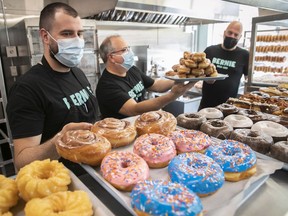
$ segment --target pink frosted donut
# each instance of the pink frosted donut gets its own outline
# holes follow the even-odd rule
[[[197,152],[204,153],[206,148],[210,146],[212,141],[210,137],[206,134],[200,131],[192,130],[178,130],[169,134],[169,136],[176,146],[177,152],[178,154],[182,153],[191,152]]]
[[[171,159],[177,154],[176,152],[176,148],[172,140],[165,136],[160,134],[152,133],[150,134],[146,134],[142,135],[136,139],[134,143],[133,152],[135,153],[144,159],[151,168],[161,168],[167,166]]]
[[[145,160],[136,154],[132,152],[116,151],[112,151],[106,155],[103,159],[101,163],[101,171],[103,178],[116,188],[123,191],[131,191],[137,182],[142,181],[148,179],[149,175],[149,168]]]

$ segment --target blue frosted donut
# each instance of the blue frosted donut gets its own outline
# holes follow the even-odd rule
[[[173,158],[170,162],[168,166],[168,171],[171,181],[174,182],[180,183],[184,185],[196,193],[200,196],[206,196],[211,194],[215,192],[220,188],[221,188],[224,182],[224,173],[220,166],[214,161],[209,157],[200,153],[191,152],[189,153],[184,153],[177,156]]]
[[[144,215],[166,216],[170,216],[174,215],[181,216],[194,216],[199,215],[202,211],[203,207],[200,198],[193,192],[189,189],[183,185],[176,183],[158,180],[152,181],[145,180],[137,183],[130,194],[132,207],[138,215]]]
[[[256,172],[256,156],[253,150],[247,145],[237,141],[231,140],[224,140],[219,144],[211,145],[206,151],[206,155],[210,157],[218,163],[222,168],[225,173],[225,179],[229,181],[233,181],[237,180],[237,181],[248,177],[252,175]],[[235,176],[229,179],[229,173],[239,173],[247,171],[252,168],[254,168],[244,175],[238,179],[234,179]]]

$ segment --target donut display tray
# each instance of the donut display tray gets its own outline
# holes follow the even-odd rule
[[[268,159],[263,160],[260,158],[258,158],[257,165],[258,172],[252,177],[248,179],[237,182],[225,182],[223,187],[213,195],[207,197],[201,198],[204,207],[205,215],[209,215],[214,216],[213,212],[217,209],[221,209],[225,212],[229,210],[235,212],[240,205],[244,203],[261,185],[265,183],[271,173],[272,173],[276,170],[281,168],[283,164],[277,161]],[[133,215],[135,214],[130,204],[131,201],[130,196],[130,192],[123,192],[114,188],[114,187],[103,178],[100,172],[100,167],[92,167],[88,165],[81,165],[89,174],[117,200],[125,208]],[[155,169],[150,169],[150,178],[154,180],[169,180],[168,171],[166,166],[165,168]],[[112,150],[119,151],[133,151],[133,144],[118,148]],[[269,169],[265,169],[268,167],[273,167]]]
[[[83,183],[79,180],[77,176],[75,176],[71,171],[70,174],[72,182],[69,186],[69,190],[72,191],[77,190],[81,190],[85,191],[88,195],[93,206],[93,212],[94,212],[93,216],[113,216],[114,214],[97,198]],[[26,215],[24,213],[25,202],[21,199],[20,199],[17,205],[9,210],[15,215],[13,216],[22,216]]]
[[[227,78],[228,76],[229,75],[222,74],[218,74],[217,77],[206,77],[190,78],[180,78],[176,75],[177,76],[165,76],[165,78],[173,80],[176,82],[180,82],[193,81],[198,81],[202,80],[206,81],[213,80],[223,80]]]

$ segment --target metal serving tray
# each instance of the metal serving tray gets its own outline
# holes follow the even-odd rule
[[[213,209],[217,207],[218,208],[233,208],[234,213],[262,184],[264,184],[269,177],[269,174],[263,173],[264,168],[272,160],[263,160],[260,158],[258,158],[257,169],[258,167],[259,172],[252,177],[248,179],[237,182],[225,182],[223,187],[219,189],[216,193],[212,195],[207,197],[201,198],[205,211],[211,212],[204,215],[212,215]],[[100,167],[92,167],[88,165],[81,165],[91,176],[117,200],[120,201],[118,202],[132,214],[130,215],[136,215],[130,205],[131,200],[130,197],[130,192],[123,192],[115,188],[103,178],[100,172]],[[150,178],[153,179],[169,180],[168,172],[167,167],[159,169],[150,169]],[[133,144],[118,148],[112,150],[119,151],[133,151]],[[236,205],[230,205],[230,200],[237,200]],[[229,195],[232,190],[233,194]]]

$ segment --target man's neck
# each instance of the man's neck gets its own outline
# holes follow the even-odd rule
[[[61,72],[65,73],[70,71],[70,68],[67,67],[62,65],[63,64],[61,64],[55,59],[50,56],[50,54],[46,54],[46,52],[44,55],[47,61],[50,66],[54,71]]]
[[[234,51],[237,47],[237,45],[234,47],[230,49],[224,48],[226,47],[222,44],[221,43],[221,48],[227,51]]]

